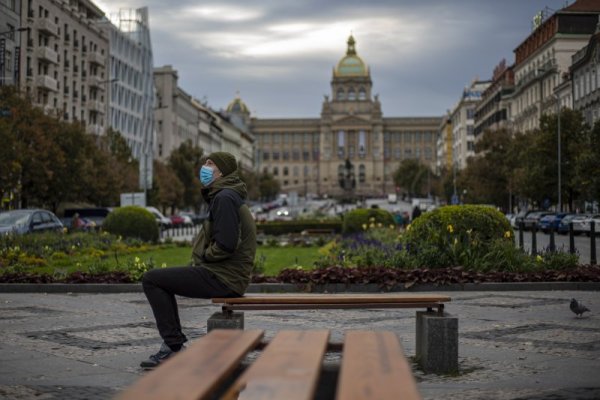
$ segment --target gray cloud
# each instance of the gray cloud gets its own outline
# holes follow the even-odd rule
[[[398,0],[345,1],[287,0],[225,1],[102,0],[97,3],[107,12],[145,6],[149,8],[155,66],[170,64],[179,71],[180,87],[198,98],[206,98],[214,109],[224,108],[239,90],[243,99],[258,117],[319,117],[323,94],[329,94],[332,69],[345,53],[347,37],[352,30],[357,42],[358,53],[370,67],[374,93],[379,93],[385,116],[411,116],[440,115],[455,104],[464,87],[474,78],[489,79],[494,66],[503,58],[512,63],[514,50],[529,33],[531,17],[547,5],[557,10],[565,5],[564,0],[506,0],[502,1],[468,0],[436,0],[420,1]]]

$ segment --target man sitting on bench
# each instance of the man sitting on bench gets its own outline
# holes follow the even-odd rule
[[[249,283],[256,250],[256,226],[249,209],[244,202],[247,195],[246,186],[237,173],[237,162],[234,156],[225,152],[216,152],[209,155],[200,172],[200,179],[202,186],[202,195],[209,205],[208,217],[203,223],[202,228],[194,240],[192,254],[192,266],[149,270],[143,277],[142,281],[144,292],[152,308],[159,332],[164,342],[158,352],[140,364],[142,368],[154,368],[180,350],[187,339],[182,330],[175,295],[194,298],[239,297],[243,295]]]

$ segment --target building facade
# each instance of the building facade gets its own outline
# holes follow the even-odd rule
[[[513,66],[506,66],[506,61],[502,60],[494,69],[491,83],[488,88],[483,91],[480,102],[477,105],[475,110],[474,129],[475,143],[479,140],[484,132],[487,130],[493,131],[504,127],[508,128],[511,124],[508,118],[510,107],[510,102],[509,97],[512,93],[514,89],[514,81]]]
[[[0,3],[0,86],[5,85],[17,85],[19,81],[20,52],[22,51],[22,38],[26,31],[26,27],[21,28],[21,0],[2,0]]]
[[[491,81],[482,81],[474,80],[469,87],[465,88],[459,101],[450,114],[452,130],[453,145],[452,143],[453,168],[464,169],[467,165],[467,159],[475,154],[475,132],[474,128],[475,112],[477,105],[481,102],[482,94],[490,85]]]
[[[103,134],[107,124],[107,105],[110,87],[107,83],[108,75],[108,60],[109,44],[107,35],[102,32],[96,23],[104,16],[103,12],[89,0],[23,0],[21,4],[21,27],[29,28],[26,33],[25,48],[20,51],[19,87],[31,96],[33,104],[44,109],[46,113],[56,115],[67,121],[79,121],[87,126],[88,132],[99,135]]]
[[[600,120],[600,28],[596,33],[591,37],[587,45],[573,56],[573,62],[570,69],[572,90],[572,103],[575,110],[581,111],[588,125],[591,126],[596,122]]]
[[[259,171],[269,173],[279,180],[283,192],[296,192],[300,194],[307,194],[340,196],[351,192],[360,196],[373,196],[410,188],[396,188],[392,175],[404,159],[416,159],[433,169],[436,164],[436,142],[441,116],[425,117],[383,117],[378,96],[372,94],[372,82],[369,68],[357,53],[355,39],[351,35],[348,40],[346,55],[335,65],[331,82],[331,94],[324,97],[320,118],[296,119],[270,119],[252,118],[250,126],[256,140],[256,158]]]
[[[560,10],[544,20],[540,19],[537,27],[515,50],[514,74],[515,78],[515,89],[511,97],[511,113],[510,118],[516,131],[524,132],[538,127],[540,118],[543,113],[556,112],[556,99],[554,89],[562,83],[564,74],[568,72],[571,64],[571,57],[579,50],[586,45],[597,24],[600,11],[600,2],[580,0]]]
[[[108,108],[108,125],[123,136],[131,150],[133,157],[139,161],[140,188],[148,189],[152,187],[152,179],[155,133],[153,114],[154,86],[153,73],[153,59],[147,7],[138,9],[122,9],[99,24],[101,28],[109,38],[110,48],[109,52],[110,56],[109,80],[111,89]]]
[[[444,171],[450,171],[453,167],[453,136],[452,121],[450,113],[449,111],[446,118],[442,118],[439,128],[436,146],[437,146],[437,152],[435,173],[440,174]]]

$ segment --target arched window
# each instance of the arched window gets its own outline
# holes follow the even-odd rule
[[[361,158],[365,157],[366,153],[366,132],[363,130],[359,130],[358,147],[358,153]]]
[[[354,89],[352,88],[350,88],[348,92],[348,100],[352,101],[356,100],[356,93]]]
[[[362,86],[359,90],[359,100],[366,100],[366,92],[364,88]]]
[[[345,100],[345,93],[343,89],[341,88],[340,87],[337,91],[336,98],[338,100]]]
[[[345,152],[345,133],[343,130],[339,130],[341,131],[338,131],[338,157],[340,158],[344,158]]]

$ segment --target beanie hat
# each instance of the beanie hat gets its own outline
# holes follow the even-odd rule
[[[234,156],[227,152],[212,152],[208,157],[208,159],[212,160],[216,165],[224,176],[228,175],[232,173],[237,170],[237,162]]]

